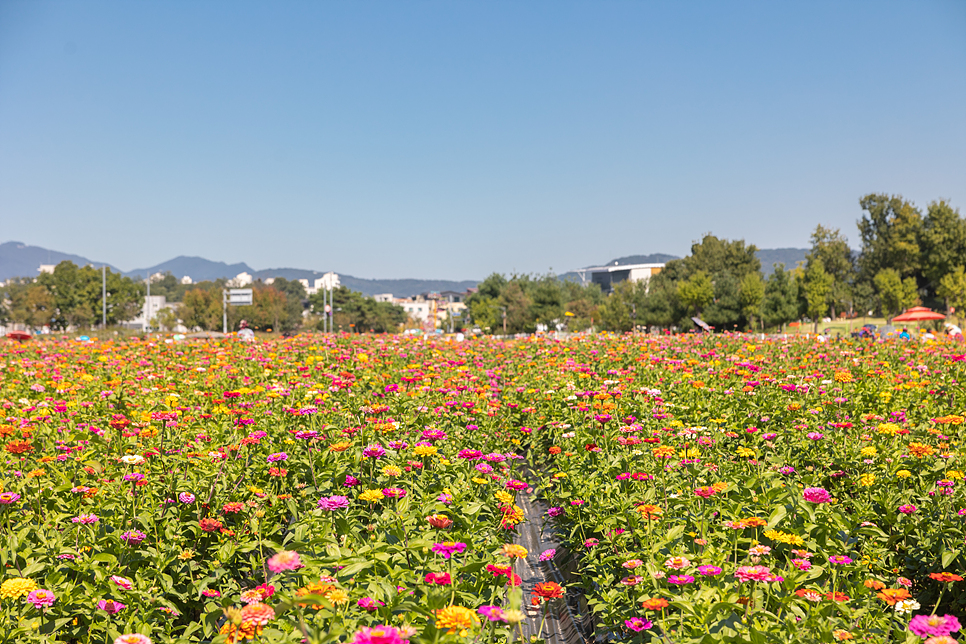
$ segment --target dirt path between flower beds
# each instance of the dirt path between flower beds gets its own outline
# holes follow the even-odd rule
[[[546,509],[541,502],[532,498],[529,493],[521,493],[516,501],[524,512],[525,520],[518,527],[514,542],[526,548],[529,554],[517,567],[517,573],[521,576],[525,607],[529,609],[529,599],[536,584],[547,581],[554,581],[564,586],[566,579],[556,563],[565,559],[560,545],[555,538],[550,525],[546,523]],[[572,590],[563,599],[553,600],[543,628],[542,638],[549,644],[589,644],[593,641],[584,636],[577,620],[579,597]],[[543,609],[527,611],[527,618],[524,623],[524,632],[528,638],[538,633],[543,617]],[[538,555],[549,548],[557,549],[557,554],[553,562],[539,562]]]

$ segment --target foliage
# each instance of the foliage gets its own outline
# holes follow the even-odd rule
[[[946,299],[948,303],[955,311],[961,321],[966,311],[966,271],[963,266],[957,266],[954,270],[944,275],[940,283],[938,291],[938,295]]]
[[[778,264],[767,280],[762,307],[762,315],[766,324],[782,328],[786,324],[798,318],[798,288],[793,275],[784,270],[784,265]]]
[[[677,287],[677,295],[681,302],[688,310],[693,311],[696,316],[700,316],[702,310],[714,300],[715,294],[714,285],[706,271],[697,271],[689,278],[679,283]]]
[[[915,280],[910,277],[901,280],[898,270],[889,268],[881,271],[875,276],[874,282],[879,294],[883,309],[892,317],[900,313],[905,309],[915,305],[919,302]]]
[[[378,302],[344,286],[332,290],[334,330],[358,333],[370,332],[379,333],[398,332],[408,317],[402,307],[389,302]],[[323,293],[319,292],[309,297],[309,303],[317,313],[323,312]],[[319,322],[319,329],[323,328]]]
[[[862,251],[859,257],[859,266],[865,279],[870,281],[884,269],[897,270],[902,278],[915,276],[921,267],[919,240],[922,228],[921,212],[911,203],[898,196],[890,196],[883,194],[869,194],[860,200],[861,209],[867,213],[858,222],[862,246]]]
[[[69,326],[80,328],[89,328],[93,325],[100,325],[102,318],[102,271],[91,266],[77,267],[73,262],[65,260],[56,265],[52,273],[42,273],[37,278],[37,283],[45,287],[54,298],[54,309],[50,322],[52,328],[65,329]],[[142,310],[144,299],[144,286],[107,268],[105,274],[107,297],[106,316],[108,327],[135,318]]]

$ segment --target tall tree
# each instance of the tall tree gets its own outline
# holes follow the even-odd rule
[[[960,217],[959,210],[952,208],[945,200],[930,202],[922,225],[919,244],[921,251],[922,271],[929,293],[938,293],[941,280],[958,266],[966,265],[966,220]]]
[[[696,316],[700,316],[703,309],[713,301],[715,295],[714,286],[708,274],[703,271],[697,271],[688,279],[677,284],[677,296],[688,311],[693,311]]]
[[[889,267],[877,273],[873,281],[879,294],[883,312],[890,319],[905,309],[915,305],[919,302],[916,282],[912,277],[902,278],[898,270]]]
[[[937,294],[945,299],[948,307],[952,308],[961,323],[966,313],[966,270],[961,264],[941,279]]]
[[[798,288],[793,275],[784,270],[784,264],[777,264],[773,272],[769,277],[766,285],[762,307],[762,315],[767,325],[778,325],[782,330],[786,324],[798,318]]]
[[[813,261],[821,260],[825,271],[831,276],[833,281],[829,299],[831,310],[831,316],[835,319],[837,311],[845,310],[848,306],[852,296],[852,286],[855,276],[855,269],[852,253],[847,240],[841,233],[839,229],[833,229],[818,225],[811,237],[811,248],[806,257],[806,271]]]
[[[765,293],[765,284],[759,272],[750,272],[741,280],[739,288],[739,297],[743,313],[751,330],[755,330],[755,320],[759,318]]]
[[[890,196],[882,194],[868,194],[859,201],[865,214],[857,223],[862,243],[862,251],[859,257],[859,266],[863,279],[870,281],[883,269],[896,269],[902,278],[915,277],[921,269],[919,242],[923,223],[920,211],[911,203],[898,196]]]
[[[828,310],[828,300],[832,290],[834,280],[832,276],[825,271],[823,263],[820,259],[815,258],[810,262],[810,266],[805,270],[805,296],[807,303],[807,313],[814,323],[814,330],[817,334],[819,322],[825,315]]]
[[[682,260],[686,267],[686,278],[701,270],[713,278],[719,273],[728,272],[738,280],[742,279],[748,272],[760,272],[761,264],[756,255],[757,248],[754,244],[746,245],[745,240],[732,240],[720,239],[709,233],[702,238],[701,242],[692,244],[690,255]]]

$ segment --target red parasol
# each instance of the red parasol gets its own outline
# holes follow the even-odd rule
[[[31,338],[31,334],[26,331],[15,330],[6,334],[6,337],[10,339],[22,341],[28,340]]]
[[[946,316],[940,313],[935,312],[925,307],[917,306],[906,310],[902,314],[892,318],[891,322],[907,322],[929,320],[943,320]]]

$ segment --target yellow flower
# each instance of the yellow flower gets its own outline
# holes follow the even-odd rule
[[[936,449],[927,444],[915,442],[910,442],[908,446],[910,453],[918,458],[924,458],[935,453]]]
[[[768,530],[763,533],[763,536],[772,540],[772,541],[799,546],[804,545],[804,541],[803,538],[793,534],[775,530]]]
[[[455,633],[458,629],[460,636],[466,636],[469,630],[474,624],[478,622],[475,612],[467,608],[459,606],[451,606],[436,611],[436,627],[439,629],[448,629],[447,633]]]
[[[194,558],[195,554],[192,549],[184,549],[178,556],[178,558],[185,561]]]
[[[352,444],[347,441],[340,441],[329,446],[329,451],[338,453],[347,450]]]
[[[908,478],[911,476],[911,472],[908,470],[903,469],[896,472],[897,479],[898,478],[903,479]]]
[[[479,477],[475,477],[471,480],[479,485],[483,485],[488,483],[489,481],[486,479]]]
[[[327,599],[334,604],[340,604],[344,603],[348,601],[348,594],[344,590],[340,589],[333,589],[326,594]]]
[[[748,458],[753,458],[756,454],[754,450],[746,447],[739,447],[736,449],[736,453],[739,457]]]
[[[527,549],[520,545],[510,543],[512,544],[504,544],[502,547],[501,552],[504,556],[512,558],[514,557],[519,558],[525,558],[528,553]]]
[[[877,448],[870,446],[868,447],[861,448],[860,455],[864,457],[873,457],[877,455]]]
[[[367,490],[363,492],[359,495],[359,499],[366,502],[376,502],[382,500],[385,496],[381,490],[375,489]]]
[[[851,373],[847,371],[839,371],[834,374],[835,381],[840,382],[847,383],[853,381],[853,377]]]
[[[402,472],[401,468],[397,466],[393,465],[387,465],[381,469],[383,475],[393,477],[400,476]]]
[[[514,496],[502,490],[498,490],[494,495],[497,500],[501,503],[510,503],[514,501]]]
[[[0,599],[6,600],[9,599],[15,599],[28,594],[37,588],[36,584],[33,580],[25,578],[12,578],[3,582],[0,586]]]
[[[964,472],[955,470],[951,470],[946,473],[946,478],[952,480],[958,480],[964,478]]]
[[[438,453],[438,448],[434,446],[421,445],[417,445],[413,451],[415,455],[421,457],[434,455]]]
[[[870,486],[875,482],[876,478],[875,474],[871,473],[864,473],[860,476],[859,481],[860,485],[865,486]]]

